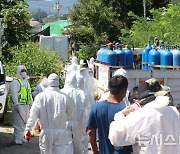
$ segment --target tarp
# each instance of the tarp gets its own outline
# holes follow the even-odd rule
[[[54,22],[48,23],[42,26],[42,30],[43,30],[49,26],[50,26],[50,35],[55,35],[62,36],[62,32],[63,28],[70,25],[70,22],[66,20],[58,20],[60,21],[56,21]]]

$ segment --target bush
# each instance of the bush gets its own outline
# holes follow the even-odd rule
[[[30,81],[30,83],[33,91],[34,88],[39,82],[43,76],[50,72],[54,72],[60,75],[61,71],[63,67],[64,63],[58,59],[58,56],[56,52],[50,51],[46,51],[40,48],[38,43],[31,42],[27,42],[25,43],[21,43],[20,45],[12,47],[9,49],[11,56],[12,54],[12,59],[8,61],[5,61],[4,59],[3,63],[5,64],[6,74],[9,76],[15,77],[17,75],[16,73],[17,67],[18,65],[22,65],[26,66],[28,75],[31,76],[40,76],[40,78],[31,78]],[[8,99],[8,110],[11,110],[11,96],[9,92]]]
[[[41,48],[40,48],[38,43],[30,42],[25,42],[27,43],[22,43],[18,46],[15,46],[9,49],[12,56],[12,58],[10,61],[4,62],[5,66],[6,72],[9,76],[16,76],[16,72],[17,68],[18,65],[22,65],[26,66],[27,70],[29,76],[43,76],[50,72],[54,72],[58,74],[60,74],[61,70],[63,66],[63,62],[60,61],[56,52],[50,51],[46,51]],[[37,80],[33,80],[30,80],[33,88],[35,83],[36,84],[37,84]]]

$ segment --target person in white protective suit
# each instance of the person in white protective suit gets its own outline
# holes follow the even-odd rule
[[[79,125],[81,128],[81,133],[80,131],[81,135],[82,133],[81,144],[83,148],[83,152],[81,153],[85,154],[88,154],[88,142],[89,140],[88,135],[86,131],[86,127],[87,123],[91,108],[92,105],[91,104],[93,103],[94,99],[90,93],[88,92],[84,86],[84,80],[83,75],[82,77],[79,73],[76,77],[77,77],[77,87],[78,91],[82,91],[85,98],[84,103],[83,101],[83,106],[82,115],[79,120],[80,124]],[[79,111],[80,110],[76,111],[79,112]]]
[[[89,65],[89,73],[93,78],[94,70],[94,64],[93,66],[94,62],[94,58],[92,58],[94,57],[90,58],[89,63],[88,67]]]
[[[117,75],[121,75],[127,78],[128,80],[128,76],[127,73],[125,69],[119,68],[121,69],[119,69],[116,71],[115,72],[113,75],[113,76]],[[129,90],[127,90],[126,95],[124,98],[122,102],[125,106],[129,106],[130,104],[130,102],[128,100]],[[110,92],[109,91],[105,93],[100,97],[99,101],[107,100],[107,99],[109,96]]]
[[[14,79],[10,85],[10,87],[12,98],[12,108],[13,118],[14,136],[14,140],[15,144],[19,144],[20,146],[23,142],[24,143],[28,141],[24,139],[24,133],[25,127],[29,114],[29,106],[32,102],[31,89],[30,85],[28,81],[29,76],[27,74],[27,70],[25,66],[21,65],[20,64],[17,68],[17,78],[14,78]]]
[[[95,94],[95,93],[97,90],[97,86],[95,82],[93,77],[89,74],[88,69],[88,68],[83,67],[83,64],[82,67],[80,69],[80,75],[83,76],[85,85],[84,85],[88,92],[90,93],[93,98],[94,98]],[[93,103],[90,105],[93,105],[94,101],[90,102]]]
[[[72,72],[66,77],[65,84],[64,88],[61,90],[65,93],[69,96],[70,96],[73,101],[75,109],[73,121],[71,127],[72,127],[73,141],[74,150],[74,154],[82,154],[84,149],[82,141],[83,133],[84,131],[85,133],[85,128],[83,128],[87,125],[83,126],[83,115],[85,111],[83,110],[86,108],[84,108],[86,104],[84,104],[89,102],[85,102],[86,98],[85,97],[85,93],[81,90],[78,88],[77,90],[77,80],[76,73]],[[81,85],[81,86],[85,87],[82,85]]]
[[[163,96],[168,93],[167,90],[164,90],[163,87],[156,83],[150,82],[149,81],[141,84],[138,88],[138,102],[141,108],[134,110],[131,105],[125,108],[125,109],[118,113],[114,117],[114,121],[110,125],[109,135],[109,139],[114,146],[118,146],[133,145],[133,154],[179,154],[180,152],[179,138],[180,130],[180,122],[179,113],[175,107],[169,106],[170,100],[168,96]]]
[[[77,63],[77,57],[75,56],[73,56],[71,60],[71,65],[70,65],[64,70],[68,71],[66,72],[66,76],[68,76],[68,74],[69,74],[74,71],[74,72],[78,71],[78,67],[79,67]]]
[[[41,92],[43,92],[45,89],[46,88],[48,87],[48,81],[47,77],[44,77],[40,83],[35,87],[33,92],[32,93],[33,98],[35,98],[35,96]]]
[[[39,143],[41,154],[73,154],[72,135],[68,127],[69,123],[72,119],[74,114],[74,108],[72,102],[68,96],[59,90],[59,77],[57,74],[53,73],[49,75],[48,80],[48,88],[46,88],[44,92],[42,92],[36,96],[31,109],[30,112],[30,116],[27,123],[26,127],[26,131],[30,131],[34,125],[34,124],[38,118],[39,119],[41,126],[41,132],[39,136]]]

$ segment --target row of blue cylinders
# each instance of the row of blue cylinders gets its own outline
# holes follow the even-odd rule
[[[143,49],[142,56],[142,70],[149,70],[158,69],[165,70],[170,68],[158,67],[154,67],[149,65],[154,65],[171,66],[180,66],[180,50],[175,48],[170,50],[170,48],[168,47],[162,46],[161,49],[157,50],[156,48],[152,48],[151,44],[148,44],[144,50]]]
[[[113,66],[129,66],[127,67],[133,69],[133,54],[132,50],[127,48],[123,49],[121,47],[117,49],[110,50],[106,45],[102,45],[100,49],[98,50],[97,55],[97,61],[102,62],[108,65]]]

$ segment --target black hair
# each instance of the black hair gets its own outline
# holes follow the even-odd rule
[[[129,91],[128,100],[130,103],[131,104],[133,104],[133,99],[139,99],[138,90],[138,86],[135,86],[134,88]]]
[[[110,92],[110,93],[114,94],[118,94],[121,90],[126,89],[127,89],[128,85],[128,81],[126,77],[120,75],[116,75],[112,77],[109,82],[108,85]]]
[[[168,96],[169,98],[169,102],[168,106],[174,106],[174,101],[172,96],[169,91],[165,96]]]

